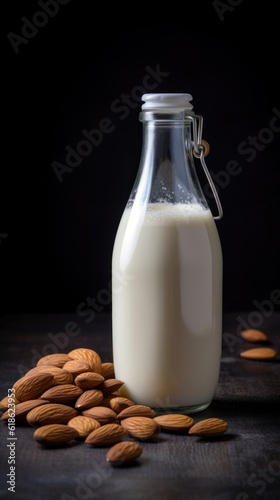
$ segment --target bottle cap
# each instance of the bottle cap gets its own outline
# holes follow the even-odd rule
[[[153,93],[149,94],[145,94],[141,97],[144,102],[142,106],[142,110],[161,109],[165,110],[169,109],[176,110],[193,110],[193,105],[189,102],[193,99],[192,95],[183,93]]]

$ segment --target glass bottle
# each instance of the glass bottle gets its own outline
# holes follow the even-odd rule
[[[195,170],[193,155],[199,156],[212,188],[219,210],[219,219],[222,215],[220,203],[204,160],[204,149],[201,143],[202,117],[193,113],[190,94],[144,94],[140,119],[143,123],[143,144],[139,172],[118,228],[115,240],[112,263],[113,279],[118,280],[119,285],[113,287],[112,307],[113,355],[116,377],[124,382],[121,393],[136,403],[155,407],[158,413],[167,412],[188,413],[204,409],[211,403],[219,378],[222,336],[222,253],[216,225],[200,186]]]

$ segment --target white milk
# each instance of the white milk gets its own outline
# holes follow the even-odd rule
[[[210,212],[195,204],[186,205],[180,204],[157,203],[148,205],[147,211],[136,206],[125,210],[116,237],[113,255],[113,333],[113,351],[116,378],[125,382],[122,393],[137,403],[157,407],[175,407],[208,406],[213,397],[218,380],[221,354],[222,302],[222,257],[220,243],[214,220]]]

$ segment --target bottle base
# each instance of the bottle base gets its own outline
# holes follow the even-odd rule
[[[211,403],[211,401],[205,403],[196,405],[188,406],[165,407],[153,407],[153,409],[156,413],[157,416],[165,414],[184,414],[189,415],[187,414],[199,412],[205,410]]]

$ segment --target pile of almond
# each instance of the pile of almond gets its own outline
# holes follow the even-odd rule
[[[139,442],[154,439],[160,431],[183,433],[204,437],[212,437],[221,435],[229,428],[226,422],[217,418],[205,419],[195,424],[191,417],[180,414],[167,414],[156,416],[155,411],[147,406],[135,404],[129,399],[121,396],[119,390],[124,382],[115,379],[113,363],[103,363],[97,352],[86,348],[77,348],[67,354],[63,353],[51,354],[40,359],[36,367],[27,372],[25,376],[16,381],[13,387],[15,396],[15,422],[20,423],[26,422],[36,428],[33,437],[39,443],[46,446],[57,446],[78,439],[93,447],[110,447],[106,455],[107,461],[116,466],[136,459],[143,453]],[[8,396],[0,402],[0,409],[3,413],[1,420],[8,422],[11,413],[8,409]]]

